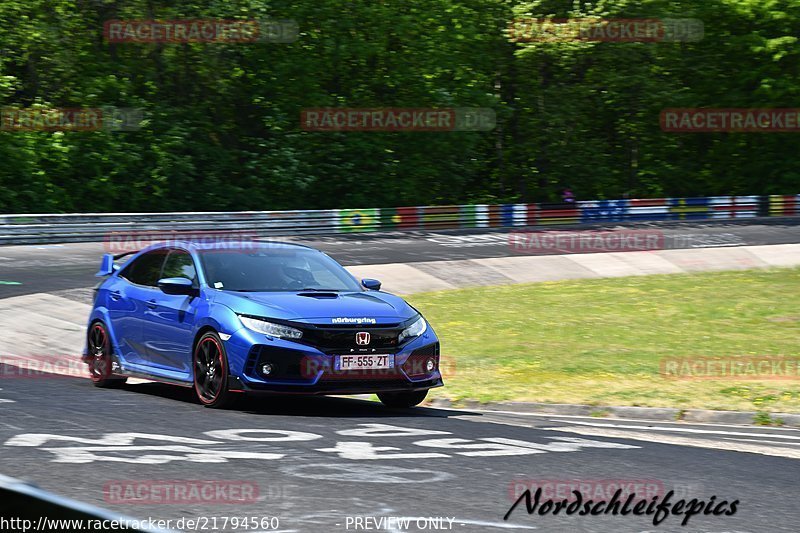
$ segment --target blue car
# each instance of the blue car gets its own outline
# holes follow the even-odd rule
[[[380,281],[369,279],[357,281],[346,269],[321,251],[295,244],[264,242],[242,245],[192,242],[172,242],[149,246],[120,265],[115,262],[124,256],[104,255],[98,276],[107,277],[96,287],[83,358],[97,387],[120,386],[129,376],[193,388],[200,402],[207,407],[224,407],[242,393],[348,394],[376,393],[385,406],[411,408],[424,400],[429,389],[444,385],[439,369],[440,347],[438,338],[423,316],[403,299],[380,290]]]

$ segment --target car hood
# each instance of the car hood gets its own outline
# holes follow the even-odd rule
[[[411,318],[418,313],[401,298],[390,294],[376,291],[328,293],[264,292],[242,293],[217,291],[214,298],[215,302],[225,305],[237,313],[262,317],[305,322],[315,324],[339,324],[343,326],[352,325],[397,323]]]

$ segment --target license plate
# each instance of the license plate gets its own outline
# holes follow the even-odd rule
[[[381,369],[389,369],[394,368],[394,354],[387,354],[379,355],[373,354],[371,355],[344,355],[336,356],[335,363],[335,370],[358,370]]]

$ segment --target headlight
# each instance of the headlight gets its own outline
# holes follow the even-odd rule
[[[415,321],[412,325],[405,329],[401,332],[398,338],[398,343],[402,343],[405,339],[419,336],[423,334],[427,329],[427,324],[424,318],[420,317],[417,321]]]
[[[293,339],[298,339],[302,337],[302,332],[298,329],[250,317],[242,316],[238,316],[244,326],[253,331],[265,334],[273,337]]]

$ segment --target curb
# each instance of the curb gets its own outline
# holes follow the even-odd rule
[[[456,403],[444,398],[435,398],[428,406],[435,408],[455,408],[460,407],[480,411],[504,411],[516,413],[570,416],[581,416],[612,419],[616,418],[656,421],[742,425],[769,425],[756,423],[756,418],[761,413],[754,411],[723,411],[696,409],[658,408],[622,406],[595,406],[576,404],[555,404],[524,402],[497,402],[483,403],[473,400],[467,400]],[[800,414],[784,413],[765,413],[774,421],[781,421],[772,426],[800,427]]]

